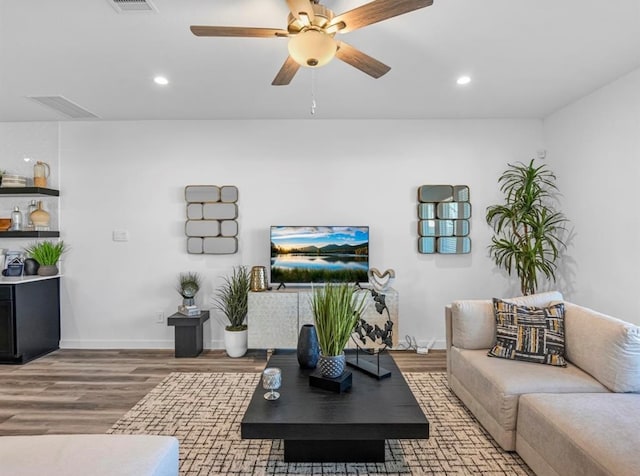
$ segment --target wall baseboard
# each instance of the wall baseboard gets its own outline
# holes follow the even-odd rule
[[[60,340],[60,349],[85,349],[83,350],[98,349],[102,350],[109,349],[174,349],[174,340],[84,340]],[[206,349],[224,349],[224,342],[221,340],[204,341],[202,346]]]

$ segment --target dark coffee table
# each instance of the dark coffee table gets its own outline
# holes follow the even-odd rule
[[[284,458],[286,462],[385,462],[385,439],[427,439],[429,435],[429,423],[392,358],[387,353],[380,356],[380,365],[392,371],[391,377],[381,380],[369,376],[355,369],[349,369],[353,374],[353,384],[351,389],[341,394],[309,386],[309,375],[312,371],[299,368],[295,353],[281,354],[275,353],[266,366],[280,368],[282,372],[282,385],[279,399],[274,401],[265,400],[261,380],[255,391],[241,423],[241,437],[248,439],[284,439]]]

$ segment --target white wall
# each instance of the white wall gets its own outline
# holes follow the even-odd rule
[[[62,345],[66,347],[173,347],[173,329],[154,323],[154,311],[173,313],[181,298],[173,288],[179,271],[199,271],[207,280],[199,298],[202,306],[207,308],[214,288],[233,265],[269,265],[269,226],[275,224],[370,225],[370,265],[381,269],[394,268],[398,274],[395,286],[400,292],[400,337],[409,334],[420,340],[444,339],[443,306],[455,298],[481,298],[516,294],[518,286],[495,269],[486,252],[491,234],[484,220],[484,208],[500,199],[495,181],[509,161],[530,159],[543,144],[541,121],[492,120],[462,121],[227,121],[67,122],[61,124],[61,195],[62,236],[72,248],[66,259],[63,293]],[[189,184],[232,184],[239,187],[240,253],[228,256],[190,255],[185,252],[184,222],[185,218],[184,187]],[[469,184],[473,211],[471,224],[472,254],[461,256],[430,256],[417,254],[417,187],[423,184]],[[222,328],[216,321],[205,327],[205,340],[213,347],[221,347]],[[113,229],[128,229],[131,241],[124,243],[111,241]]]
[[[562,269],[565,297],[571,300],[640,325],[640,265],[640,214],[638,207],[640,180],[640,68],[550,116],[544,122],[544,133],[550,167],[558,174],[558,185],[564,195],[563,208],[574,229],[569,252]]]

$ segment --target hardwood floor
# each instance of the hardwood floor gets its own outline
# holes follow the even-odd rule
[[[138,401],[171,372],[259,372],[264,368],[266,361],[266,352],[254,351],[242,358],[229,359],[223,351],[206,351],[197,358],[175,358],[172,350],[60,350],[24,365],[0,365],[0,435],[63,433],[104,433]],[[407,351],[391,351],[401,371],[417,372],[424,371],[440,371],[446,369],[446,355],[444,351],[433,351],[425,355]]]

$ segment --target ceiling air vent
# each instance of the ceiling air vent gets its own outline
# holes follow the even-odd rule
[[[99,117],[76,104],[61,96],[28,96],[29,98],[62,114],[70,118],[77,119],[82,119],[97,118]]]
[[[132,12],[138,12],[142,11],[151,12],[157,11],[156,7],[152,4],[151,0],[107,0],[110,5],[119,13]]]

